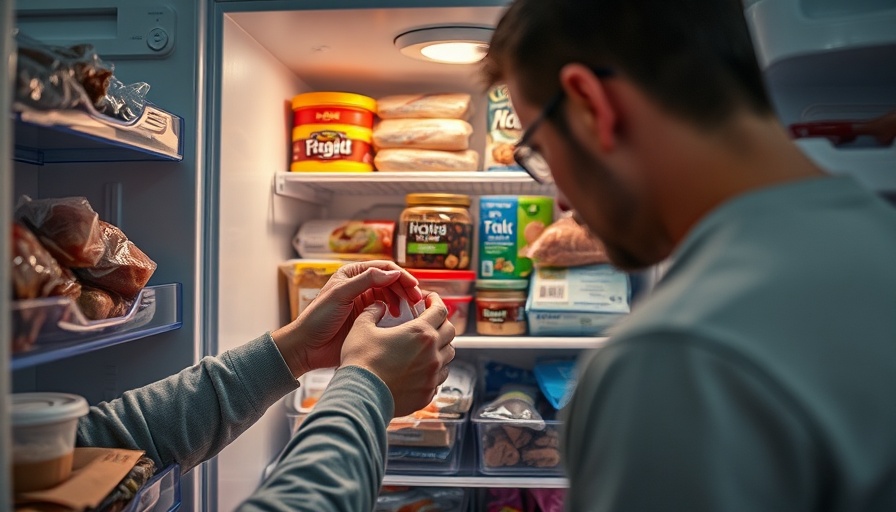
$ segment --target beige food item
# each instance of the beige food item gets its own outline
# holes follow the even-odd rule
[[[522,460],[527,466],[542,467],[556,467],[560,462],[560,456],[559,451],[555,448],[533,448],[521,450],[521,456]]]
[[[520,448],[528,444],[532,439],[532,430],[527,428],[519,427],[511,425],[504,425],[503,429],[509,439],[516,448]]]
[[[571,217],[563,217],[545,228],[539,237],[522,251],[525,256],[531,258],[534,262],[536,267],[570,267],[602,263],[607,263],[609,260],[602,242],[591,234],[586,227],[581,226]]]
[[[433,94],[407,94],[387,96],[377,99],[377,115],[382,119],[411,118],[442,118],[467,119],[471,111],[471,95],[464,93],[437,93]]]
[[[409,148],[454,151],[465,150],[469,148],[469,139],[472,132],[472,127],[468,122],[458,119],[386,119],[377,124],[373,131],[373,143],[377,149],[386,148]]]
[[[486,447],[483,454],[485,465],[489,467],[494,467],[513,466],[519,463],[520,459],[520,453],[503,431],[496,429],[489,433],[494,435],[487,436],[487,440]]]
[[[404,172],[427,171],[447,172],[456,171],[477,171],[479,164],[479,155],[475,150],[453,151],[445,151],[414,149],[383,149],[377,152],[374,161],[377,170],[383,172]]]

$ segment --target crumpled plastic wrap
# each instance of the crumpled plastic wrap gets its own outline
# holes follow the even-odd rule
[[[39,199],[35,200],[23,195],[15,209],[14,218],[27,226],[35,233],[42,244],[61,265],[69,268],[90,267],[97,264],[105,251],[98,213],[94,211],[85,197],[74,197]]]
[[[81,287],[69,270],[60,266],[29,229],[20,223],[13,223],[12,236],[12,267],[13,299],[22,300],[54,296],[65,296],[77,298],[80,292]]]
[[[113,76],[114,65],[102,61],[91,44],[80,44],[67,47],[45,44],[17,31],[16,40],[18,50],[14,101],[17,107],[39,110],[62,110],[83,108],[92,113],[99,113],[118,120],[131,121],[142,114],[149,85],[142,82],[126,85]]]
[[[109,291],[117,293],[127,300],[133,300],[149,280],[158,265],[138,248],[118,227],[100,220],[99,225],[104,250],[98,262],[90,267],[73,269],[77,276],[84,282]]]
[[[609,262],[603,243],[589,232],[587,228],[578,224],[570,215],[559,219],[547,227],[520,255],[531,258],[536,267],[572,267]]]
[[[498,397],[490,402],[482,406],[477,413],[478,418],[506,420],[514,420],[526,422],[527,426],[535,430],[543,430],[545,425],[544,420],[535,405],[538,391],[530,386],[508,384],[502,388]]]

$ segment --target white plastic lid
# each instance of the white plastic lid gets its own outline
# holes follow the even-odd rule
[[[12,395],[12,423],[13,427],[50,424],[79,418],[87,414],[89,410],[87,402],[82,396],[72,394],[48,392],[41,393],[20,393]]]

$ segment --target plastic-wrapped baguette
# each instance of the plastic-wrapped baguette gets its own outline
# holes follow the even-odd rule
[[[379,122],[373,132],[373,141],[376,149],[391,148],[408,148],[455,151],[468,149],[470,136],[473,130],[470,124],[464,120],[454,119],[390,119]]]
[[[471,113],[471,95],[464,93],[437,93],[433,94],[408,94],[387,96],[377,99],[377,115],[382,119],[415,118],[439,118],[468,119]]]
[[[381,149],[375,156],[374,164],[378,171],[384,172],[405,171],[479,171],[479,155],[475,150],[452,151],[445,151],[414,149]]]

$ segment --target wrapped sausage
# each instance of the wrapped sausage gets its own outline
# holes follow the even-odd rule
[[[453,151],[446,151],[411,149],[384,149],[377,152],[374,162],[378,171],[392,172],[409,171],[477,171],[479,164],[479,155],[475,150]]]
[[[437,93],[433,94],[409,94],[388,96],[377,99],[377,115],[382,119],[415,118],[437,118],[468,119],[471,112],[471,95],[464,93]]]
[[[71,268],[90,267],[98,262],[104,251],[99,224],[99,218],[85,197],[72,197],[41,199],[35,200],[23,195],[15,211],[15,218],[30,228],[35,233],[42,244],[58,262],[62,266]]]
[[[468,149],[472,127],[468,122],[457,119],[391,119],[382,121],[373,129],[373,144],[378,148],[408,148],[455,151]]]
[[[146,284],[158,265],[130,241],[119,228],[103,221],[99,221],[104,247],[104,251],[98,263],[92,267],[75,269],[76,273],[81,280],[94,286],[120,294],[125,300],[132,300]]]

